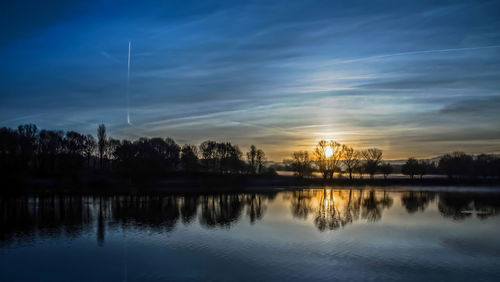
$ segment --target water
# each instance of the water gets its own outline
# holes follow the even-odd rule
[[[326,189],[261,193],[103,197],[91,196],[18,197],[1,199],[0,281],[163,281],[167,280],[236,281],[254,280],[283,281],[365,280],[380,281],[402,280],[497,281],[500,273],[500,194],[494,191],[472,192],[435,192],[371,189]]]

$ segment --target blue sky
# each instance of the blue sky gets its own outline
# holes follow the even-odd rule
[[[207,139],[236,142],[244,151],[251,143],[263,147],[271,160],[281,160],[294,150],[309,149],[320,139],[333,139],[361,149],[374,146],[384,149],[386,158],[427,157],[454,150],[461,150],[471,153],[500,152],[500,1],[289,1],[52,1],[50,5],[36,1],[12,1],[4,5],[1,19],[0,58],[4,66],[0,71],[0,125],[13,127],[28,122],[50,129],[73,129],[86,133],[95,133],[98,124],[105,123],[112,137],[133,139],[139,136],[170,136],[180,143],[198,144]],[[129,92],[131,125],[127,124],[127,57],[129,40],[131,44],[131,68]]]

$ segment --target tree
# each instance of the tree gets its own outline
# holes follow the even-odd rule
[[[242,156],[242,153],[237,145],[233,145],[229,142],[223,142],[219,143],[214,141],[206,141],[200,144],[200,149],[202,157],[203,162],[205,167],[208,171],[217,172],[221,174],[228,173],[234,173],[246,170],[245,169],[245,163],[241,160]]]
[[[370,173],[370,178],[373,179],[375,174],[378,170],[380,164],[382,160],[382,150],[375,148],[371,148],[361,152],[361,154],[365,161],[365,165],[366,171],[369,175]]]
[[[251,174],[255,174],[257,171],[256,161],[257,155],[257,150],[255,146],[251,144],[250,151],[246,153],[248,162],[249,164],[249,169]]]
[[[48,174],[52,174],[61,171],[58,160],[60,155],[64,153],[64,148],[63,144],[64,140],[64,133],[61,131],[41,130],[38,136],[38,157],[40,160],[40,166],[43,173]]]
[[[243,170],[244,164],[241,160],[242,154],[238,146],[237,145],[233,145],[230,142],[216,143],[216,154],[217,162],[219,165],[219,173],[223,174],[226,173],[235,173]]]
[[[419,161],[417,167],[416,174],[420,176],[420,179],[422,179],[425,174],[427,174],[430,169],[431,165],[427,162],[423,160],[421,161]]]
[[[359,152],[355,150],[351,147],[344,145],[343,144],[342,150],[343,154],[342,158],[342,162],[345,166],[347,171],[349,174],[349,178],[352,179],[352,174],[359,165],[360,165]]]
[[[494,155],[481,154],[477,156],[476,156],[474,160],[474,167],[473,171],[475,176],[480,177],[486,178],[489,177],[493,177],[497,174],[495,172],[496,164],[500,159]]]
[[[198,171],[199,166],[198,161],[198,151],[196,146],[192,145],[185,144],[182,148],[181,151],[181,159],[180,159],[183,169],[188,172],[194,172]]]
[[[36,151],[37,132],[38,130],[37,126],[33,124],[27,124],[18,126],[18,140],[17,142],[20,150],[18,159],[21,163],[20,164],[23,170],[29,169],[30,163],[34,164]]]
[[[87,166],[90,167],[90,161],[95,151],[97,144],[94,137],[90,134],[89,134],[85,136],[83,146],[83,152],[84,156],[87,160]]]
[[[297,176],[302,177],[310,176],[312,173],[312,160],[309,156],[309,153],[306,151],[297,151],[292,153],[292,158],[290,159],[284,160],[285,164],[291,168],[295,173]]]
[[[116,139],[109,137],[106,143],[104,157],[105,155],[106,163],[108,163],[108,167],[112,169],[113,165],[111,162],[113,161],[114,157],[114,153],[117,147],[120,146],[120,141]]]
[[[418,172],[419,163],[418,162],[415,158],[411,157],[406,162],[401,168],[401,172],[405,175],[407,175],[412,179],[414,178],[414,174],[415,176]]]
[[[203,162],[206,169],[210,171],[214,171],[216,170],[217,162],[216,153],[217,155],[217,142],[208,140],[201,143],[199,147],[202,159]]]
[[[316,161],[319,170],[322,174],[324,179],[333,179],[334,172],[338,169],[338,165],[341,159],[342,155],[342,146],[340,143],[333,141],[329,142],[325,140],[320,140],[316,146],[314,153],[315,153]]]
[[[391,164],[387,162],[385,163],[383,163],[380,167],[380,169],[383,175],[384,175],[384,179],[387,179],[388,175],[392,173],[393,172],[393,168]]]
[[[107,143],[106,136],[106,129],[104,124],[100,124],[97,131],[98,143],[98,147],[100,163],[100,167],[102,170],[103,164],[103,159],[105,152]]]
[[[127,140],[123,140],[120,144],[115,150],[113,154],[116,161],[116,166],[118,171],[129,177],[132,177],[134,172],[137,172],[136,168],[137,162],[138,146]]]
[[[452,152],[454,153],[444,155],[440,158],[438,166],[450,179],[454,176],[464,176],[472,174],[473,164],[473,160],[472,156],[468,155],[463,152]]]
[[[257,173],[262,174],[264,171],[264,163],[267,159],[263,150],[259,149],[257,151],[256,157],[256,161]]]
[[[360,162],[361,163],[359,163],[354,167],[354,171],[358,173],[361,180],[362,178],[363,180],[363,175],[366,171],[366,167],[365,164],[364,164]]]
[[[4,175],[8,177],[16,174],[20,171],[16,166],[18,150],[18,133],[13,130],[9,128],[4,127],[0,129],[0,175]]]
[[[250,150],[250,151],[246,153],[250,173],[252,174],[256,174],[256,173],[260,174],[264,172],[264,163],[266,159],[265,153],[261,149],[257,149],[254,145],[251,145]]]
[[[179,145],[175,143],[174,139],[168,138],[163,139],[161,138],[151,138],[150,141],[150,146],[159,157],[163,166],[167,171],[171,171],[175,170],[179,162],[180,158],[180,153],[181,149]]]
[[[67,132],[64,140],[65,142],[65,147],[67,151],[68,154],[73,155],[83,155],[83,153],[85,138],[83,135],[74,131],[70,131],[68,132]]]
[[[65,164],[63,168],[68,169],[73,176],[76,177],[78,170],[82,167],[84,162],[83,157],[84,144],[85,140],[85,136],[81,134],[74,131],[65,132],[67,133],[63,141],[65,152],[64,152],[66,156],[65,160]]]

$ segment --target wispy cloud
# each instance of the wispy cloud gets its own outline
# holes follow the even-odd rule
[[[378,146],[387,150],[386,157],[397,158],[420,152],[425,156],[461,147],[458,139],[463,135],[463,151],[500,151],[495,143],[499,118],[495,111],[500,93],[500,19],[497,14],[499,4],[493,1],[462,1],[439,4],[421,1],[399,5],[387,2],[357,1],[348,4],[331,1],[307,1],[255,2],[221,1],[216,4],[193,1],[167,2],[162,6],[136,2],[121,4],[110,2],[64,4],[40,7],[38,16],[14,3],[8,8],[21,16],[4,19],[5,35],[0,42],[0,59],[7,67],[0,70],[0,125],[14,126],[22,122],[37,122],[48,128],[63,127],[94,133],[96,124],[107,123],[111,135],[122,138],[135,138],[139,136],[170,136],[183,142],[198,143],[208,138],[230,140],[244,147],[254,143],[263,145],[271,159],[281,160],[293,150],[310,148],[319,138],[333,138],[359,147]],[[133,43],[129,95],[134,127],[126,123],[127,45],[130,39]],[[64,17],[67,11],[80,11],[71,18]]]

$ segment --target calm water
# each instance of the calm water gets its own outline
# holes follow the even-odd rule
[[[386,191],[379,189],[343,190],[327,189],[265,193],[98,197],[25,197],[0,199],[1,224],[0,239],[0,281],[155,281],[174,280],[231,281],[254,280],[374,280],[379,281],[402,280],[429,280],[500,281],[500,194],[495,192],[450,192]]]

